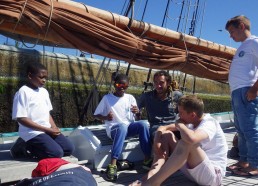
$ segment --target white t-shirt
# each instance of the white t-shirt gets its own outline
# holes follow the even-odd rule
[[[17,91],[14,97],[13,104],[12,118],[13,120],[17,120],[17,118],[25,117],[29,118],[36,123],[45,127],[51,127],[51,125],[49,121],[50,113],[49,113],[52,108],[52,104],[51,104],[48,91],[44,88],[42,87],[34,90],[25,85],[24,85]],[[26,141],[27,141],[40,134],[44,132],[41,131],[37,131],[33,129],[27,127],[19,123],[19,136]]]
[[[103,97],[96,109],[94,113],[94,115],[96,115],[101,114],[99,115],[106,116],[111,111],[113,114],[113,120],[111,121],[105,120],[106,128],[107,135],[110,137],[110,131],[112,126],[121,123],[128,125],[133,122],[134,122],[134,115],[131,111],[131,107],[137,105],[135,98],[131,95],[126,93],[121,97],[117,97],[113,94],[108,94]]]
[[[257,81],[258,77],[258,37],[254,36],[251,36],[245,40],[237,50],[235,55],[230,66],[229,77],[229,83],[231,91],[231,92],[239,88],[253,86],[253,84]]]
[[[227,162],[227,157],[228,147],[224,133],[218,121],[209,115],[211,114],[205,114],[205,115],[201,123],[193,130],[201,130],[205,131],[208,135],[209,137],[201,142],[200,144],[201,148],[205,151],[211,163],[216,167],[220,168],[221,172],[222,170],[222,175],[225,175]]]

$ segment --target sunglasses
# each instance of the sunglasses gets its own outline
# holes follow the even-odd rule
[[[129,86],[125,84],[115,83],[115,87],[120,88],[127,89],[128,87]]]

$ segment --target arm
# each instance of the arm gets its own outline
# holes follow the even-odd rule
[[[167,130],[171,131],[175,131],[179,130],[177,129],[175,124],[168,124],[170,125],[161,126],[157,129],[157,133],[158,131],[163,132]]]
[[[49,115],[49,121],[51,125],[52,130],[53,128],[52,135],[57,135],[61,134],[60,130],[56,125],[51,115]]]
[[[35,130],[40,131],[47,133],[51,135],[56,135],[60,134],[60,132],[58,128],[57,129],[45,127],[38,124],[34,122],[29,118],[25,117],[20,117],[22,118],[17,118],[17,121],[21,124],[27,127]]]
[[[197,130],[199,129],[195,130],[195,131],[188,128],[186,126],[184,123],[176,123],[175,125],[176,127],[180,132],[182,140],[186,142],[186,143],[195,144],[199,143],[203,140],[209,137],[207,133],[202,130]]]
[[[113,119],[113,113],[111,111],[107,114],[109,115],[104,116],[100,114],[94,115],[94,117],[100,120],[105,120],[112,121]]]
[[[247,95],[246,96],[248,101],[254,100],[257,96],[258,86],[258,79],[253,86],[247,91]]]

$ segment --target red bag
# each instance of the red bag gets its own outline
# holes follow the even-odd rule
[[[37,166],[32,172],[32,177],[36,177],[45,176],[50,174],[55,171],[61,166],[65,164],[71,163],[67,161],[60,158],[47,158],[39,161]]]

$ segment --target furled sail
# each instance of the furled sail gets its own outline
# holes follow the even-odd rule
[[[129,22],[128,18],[71,1],[65,0],[0,0],[0,31],[13,35],[18,35],[22,37],[26,37],[35,38],[35,40],[46,41],[61,46],[70,48],[74,48],[94,54],[116,59],[123,60],[129,63],[149,68],[157,69],[178,70],[188,74],[213,80],[226,82],[228,77],[228,71],[231,60],[235,52],[235,49],[173,31],[145,23],[134,20],[130,29],[127,26]]]

